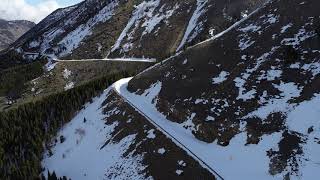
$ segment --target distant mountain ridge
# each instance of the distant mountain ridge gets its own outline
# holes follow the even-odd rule
[[[15,41],[26,32],[34,26],[35,26],[35,23],[29,21],[23,20],[8,21],[1,19],[0,20],[0,51],[6,48],[12,43]]]

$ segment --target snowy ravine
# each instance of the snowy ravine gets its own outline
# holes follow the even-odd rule
[[[126,26],[123,30],[115,43],[112,48],[111,51],[112,52],[120,48],[121,51],[128,51],[132,48],[133,44],[132,42],[133,36],[136,30],[140,27],[144,30],[143,31],[141,35],[141,38],[145,35],[153,32],[158,25],[163,21],[167,24],[168,24],[168,20],[179,7],[177,4],[169,10],[167,9],[164,10],[165,5],[163,5],[160,9],[160,13],[156,12],[156,8],[160,5],[161,1],[159,0],[152,0],[148,1],[143,1],[138,5],[135,6],[135,9],[132,14]],[[130,41],[124,44],[123,43],[124,40],[128,41]]]
[[[108,116],[103,114],[101,105],[105,100],[110,91],[110,87],[99,97],[95,98],[91,104],[87,104],[84,109],[79,112],[75,118],[74,118],[61,129],[57,136],[57,140],[58,140],[51,150],[53,155],[49,157],[49,151],[46,151],[42,163],[42,165],[45,169],[44,175],[49,170],[50,172],[55,171],[58,177],[66,176],[69,178],[78,180],[83,179],[93,180],[100,179],[106,179],[110,178],[115,179],[126,179],[129,175],[133,179],[145,179],[145,174],[139,172],[146,168],[140,163],[143,158],[141,155],[124,154],[135,140],[136,135],[134,134],[127,136],[117,143],[111,141],[105,146],[104,146],[107,141],[111,139],[111,134],[118,125],[117,121],[110,125],[106,125],[104,119]],[[66,139],[62,144],[60,140],[61,135]],[[117,167],[121,166],[121,172]]]
[[[282,132],[277,132],[270,135],[264,135],[258,145],[253,144],[247,145],[247,132],[244,130],[245,124],[241,124],[241,132],[231,140],[229,145],[225,147],[219,146],[216,142],[210,143],[203,142],[195,138],[191,132],[183,127],[183,124],[179,124],[168,120],[163,114],[158,111],[156,107],[157,97],[162,87],[162,83],[159,81],[149,87],[142,95],[138,95],[127,90],[128,83],[132,78],[127,78],[118,81],[114,84],[114,88],[121,96],[132,104],[153,121],[157,123],[161,128],[165,129],[168,133],[179,141],[213,169],[219,173],[224,179],[246,179],[250,179],[254,180],[258,178],[259,180],[280,179],[283,177],[281,174],[273,176],[268,172],[270,160],[266,153],[270,148],[277,149],[278,147],[278,142],[281,140]],[[295,119],[305,112],[310,112],[312,114],[310,122],[315,122],[311,125],[317,125],[314,127],[319,127],[319,123],[314,118],[320,116],[320,111],[312,110],[311,106],[316,106],[320,104],[319,97],[317,94],[311,101],[302,103],[294,108],[289,114],[288,118],[289,128],[294,129],[298,128],[293,124],[302,124]],[[302,177],[291,177],[295,179],[303,178],[310,179],[314,177],[320,176],[320,172],[315,170],[319,167],[319,160],[318,158],[311,161],[303,161],[301,164]],[[318,157],[315,153],[320,151],[319,146],[315,146],[316,142],[310,141],[304,147],[306,150],[308,157]],[[192,117],[186,122],[192,124]],[[304,127],[302,131],[306,131]]]
[[[115,8],[119,5],[117,0],[113,1],[112,1],[97,14],[97,15],[90,19],[86,23],[81,25],[61,40],[58,44],[63,46],[66,50],[59,54],[62,56],[69,54],[75,49],[79,46],[83,39],[92,34],[92,27],[97,24],[101,22],[105,22],[109,20],[113,16]]]
[[[199,22],[201,23],[198,22],[200,17],[205,13],[206,9],[207,0],[197,0],[197,6],[189,22],[185,32],[184,36],[179,45],[176,51],[180,51],[184,45],[188,42],[191,42],[198,34],[202,29],[202,27],[203,23]],[[191,37],[191,34],[193,32],[194,32],[192,35]]]

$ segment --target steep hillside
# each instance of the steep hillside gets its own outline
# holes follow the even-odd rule
[[[0,80],[8,80],[7,76],[15,69],[24,69],[16,67],[37,60],[43,60],[47,55],[51,57],[57,56],[64,59],[76,59],[114,57],[153,57],[161,60],[187,47],[224,30],[243,17],[261,5],[266,0],[236,0],[232,1],[188,0],[181,1],[155,0],[144,1],[132,0],[127,1],[121,0],[88,0],[73,6],[56,10],[15,42],[7,51],[0,54],[0,69],[7,69],[0,73],[4,76]],[[42,75],[35,73],[39,78],[24,73],[19,76],[33,77],[20,82],[25,88],[18,90],[22,93],[19,104],[33,97],[61,90],[66,87],[71,88],[105,72],[117,69],[141,71],[146,68],[147,64],[139,66],[134,63],[120,63],[116,65],[102,62],[103,63],[73,63],[69,64],[59,63],[52,72],[46,72]],[[10,81],[0,83],[9,85],[0,89],[0,109],[8,107],[2,105],[7,104],[5,96],[16,89]],[[61,75],[65,69],[68,73],[71,68],[73,79],[65,78]],[[30,53],[39,53],[39,55],[29,54]],[[64,65],[69,67],[63,69]]]
[[[319,160],[320,136],[319,115],[320,36],[319,31],[320,25],[318,8],[320,4],[315,0],[274,0],[225,32],[209,40],[187,49],[184,53],[173,57],[133,78],[129,83],[128,89],[134,93],[126,97],[152,117],[158,118],[159,122],[167,121],[170,125],[182,131],[186,136],[172,131],[190,146],[195,147],[198,141],[206,142],[207,146],[194,150],[210,164],[215,164],[217,168],[226,179],[233,179],[238,177],[266,179],[274,178],[313,179],[319,171]],[[194,137],[193,141],[184,138],[191,132]]]
[[[122,98],[112,91],[112,86],[99,97],[93,100],[93,102],[85,106],[74,119],[61,130],[51,144],[52,148],[47,151],[42,162],[43,167],[51,172],[55,171],[58,176],[66,176],[73,179],[160,179],[215,179],[215,176],[205,169],[196,161],[158,130],[140,114],[135,110],[124,102]]]
[[[92,98],[102,93],[104,89],[120,78],[127,77],[131,73],[125,72],[119,72],[97,78],[67,91],[57,92],[46,97],[26,103],[8,111],[0,112],[0,179],[38,179],[38,178],[42,171],[41,162],[45,147],[51,139],[64,124],[68,122],[83,108],[85,103],[90,102]]]
[[[77,5],[63,9],[60,9],[51,14],[17,41],[10,49],[15,49],[19,52],[38,52],[42,54],[53,55],[60,57],[73,58],[99,58],[121,56],[152,57],[160,59],[168,56],[183,48],[186,44],[198,42],[202,39],[206,39],[211,35],[222,31],[235,22],[261,5],[266,0],[243,0],[227,1],[221,0],[217,1],[205,0],[186,0],[182,1],[174,0],[150,0],[146,1],[136,0],[110,0],[106,1],[102,0],[87,0]]]
[[[20,20],[22,21],[8,21],[1,19],[0,20],[0,51],[8,47],[9,45],[15,41],[21,36],[35,25],[33,22],[26,21]]]
[[[73,88],[81,85],[97,78],[124,71],[129,72],[132,74],[136,74],[151,65],[153,63],[129,62],[63,62],[53,64],[46,69],[42,69],[45,64],[40,61],[38,61],[26,65],[22,65],[0,71],[0,111],[12,109],[17,107],[27,102],[35,101],[54,93],[66,91]],[[17,102],[7,103],[13,100]]]

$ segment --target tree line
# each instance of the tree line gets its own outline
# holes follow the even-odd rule
[[[41,174],[43,170],[41,164],[43,153],[47,143],[54,137],[59,129],[73,118],[79,110],[83,108],[85,103],[91,101],[93,97],[95,97],[103,92],[103,90],[119,79],[133,75],[132,72],[125,71],[97,78],[84,84],[69,90],[50,95],[37,101],[25,104],[5,112],[0,112],[0,179],[41,179]]]
[[[43,65],[45,64],[45,61],[36,61],[29,64],[15,66],[4,70],[0,71],[0,85],[1,83],[0,92],[0,96],[13,97],[19,98],[23,92],[26,87],[25,86],[26,82],[27,82],[40,76],[44,73]]]

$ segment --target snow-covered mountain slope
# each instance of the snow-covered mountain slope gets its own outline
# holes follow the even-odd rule
[[[111,58],[128,57],[144,57],[155,58],[159,61],[195,43],[208,38],[226,29],[239,19],[260,6],[266,0],[235,0],[231,1],[219,0],[147,0],[143,1],[133,0],[88,0],[74,6],[57,10],[47,17],[24,35],[5,51],[0,53],[0,71],[29,63],[33,60],[43,60],[47,55],[61,59],[80,59],[103,58],[107,56]],[[35,81],[25,82],[32,85],[23,91],[29,94],[37,96],[61,89],[69,89],[95,77],[101,75],[101,70],[107,66],[105,71],[115,71],[110,68],[113,64],[105,63],[81,63],[75,63],[69,64],[61,61],[60,67],[65,66],[69,69],[73,69],[71,78],[62,78],[60,69],[47,73],[36,79],[37,86],[33,85]],[[123,63],[121,70],[129,71],[133,69],[138,72],[149,65],[142,65],[138,67]],[[46,68],[50,70],[57,66],[48,63]],[[1,105],[6,101],[0,101]]]
[[[320,160],[317,154],[320,150],[320,122],[318,118],[320,114],[319,88],[320,66],[320,24],[318,8],[320,4],[317,0],[272,0],[263,7],[243,21],[217,37],[199,44],[141,73],[129,82],[128,88],[132,93],[127,92],[122,95],[128,98],[136,105],[146,107],[140,109],[165,125],[174,129],[171,131],[196,153],[217,169],[225,179],[313,179],[319,175]]]
[[[236,21],[250,13],[267,0],[238,0],[228,1],[220,0],[216,1],[210,0],[146,0],[142,1],[134,0],[88,0],[74,6],[57,10],[42,21],[17,41],[11,48],[21,52],[38,52],[42,54],[53,55],[60,57],[75,58],[103,58],[107,56],[114,57],[124,56],[151,57],[162,59],[182,49],[189,44],[193,44],[209,37],[224,30]]]
[[[319,176],[320,128],[319,114],[320,52],[320,24],[318,8],[320,4],[317,0],[271,0],[263,6],[264,0],[235,0],[231,1],[219,0],[150,0],[146,1],[130,0],[88,0],[73,7],[57,10],[14,44],[12,48],[20,52],[38,52],[68,58],[85,58],[131,56],[145,56],[159,59],[174,54],[171,58],[142,72],[131,80],[125,79],[119,81],[83,109],[72,121],[64,126],[45,153],[42,165],[47,170],[54,171],[60,176],[66,176],[75,179],[216,179],[218,174],[227,179],[312,179]],[[100,72],[109,70],[99,65],[72,69],[66,65],[58,64],[55,71],[65,90],[71,88],[76,78],[90,79]],[[211,38],[189,48],[185,47],[210,37]],[[58,81],[51,81],[51,85]]]
[[[35,25],[33,22],[23,20],[17,21],[8,21],[1,19],[0,20],[0,51],[8,47],[9,45],[15,41],[22,35]]]
[[[45,154],[42,163],[43,167],[51,172],[54,170],[59,177],[66,176],[72,179],[122,179],[120,180],[130,179],[215,179],[215,177],[205,169],[196,161],[164,135],[158,130],[133,108],[128,105],[110,87],[99,97],[95,98],[91,104],[87,104],[70,123],[64,126],[52,142],[51,147]]]

